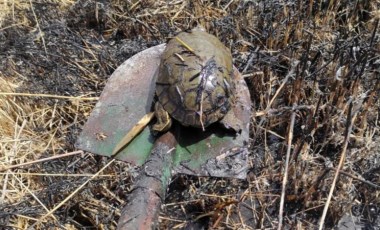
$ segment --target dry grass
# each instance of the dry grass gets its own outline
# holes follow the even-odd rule
[[[324,226],[329,228],[337,224],[344,213],[364,217],[362,224],[368,226],[379,224],[380,189],[379,171],[380,51],[379,33],[380,1],[187,1],[114,1],[103,3],[91,1],[30,1],[11,0],[0,3],[0,169],[75,151],[74,142],[110,74],[128,57],[150,46],[164,42],[167,37],[200,23],[211,33],[219,37],[232,51],[236,66],[247,78],[255,111],[252,117],[251,168],[248,181],[178,176],[174,181],[160,217],[161,228],[182,228],[190,223],[230,229],[279,228],[314,229],[320,226],[324,206],[328,204]],[[0,227],[27,229],[52,210],[56,211],[48,218],[42,219],[36,228],[54,228],[77,229],[90,226],[114,229],[127,193],[132,183],[136,171],[124,162],[115,162],[81,190],[73,192],[107,164],[107,159],[86,153],[9,169],[0,173]],[[341,173],[333,184],[335,172]],[[290,120],[294,113],[294,125]]]

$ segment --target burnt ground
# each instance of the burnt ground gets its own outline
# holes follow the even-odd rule
[[[268,229],[278,228],[281,190],[286,165],[288,165],[285,202],[282,225],[284,229],[314,229],[318,226],[339,162],[343,158],[341,172],[334,189],[324,224],[327,229],[352,225],[354,220],[364,229],[380,229],[380,149],[379,124],[380,104],[379,96],[380,84],[379,1],[149,1],[41,1],[21,2],[14,0],[1,3],[0,26],[0,165],[3,168],[76,150],[74,143],[108,78],[117,67],[131,56],[149,47],[159,44],[179,32],[201,24],[231,49],[235,64],[245,77],[250,89],[253,106],[250,147],[250,172],[246,181],[184,176],[175,176],[160,215],[159,229],[177,228]],[[61,202],[108,162],[105,158],[86,153],[79,155],[52,160],[0,172],[0,227],[7,229],[26,229]],[[115,229],[127,192],[131,189],[137,170],[124,162],[116,162],[85,186],[50,216],[34,227],[41,229],[54,228],[73,229]],[[285,162],[286,152],[290,152],[289,163]]]

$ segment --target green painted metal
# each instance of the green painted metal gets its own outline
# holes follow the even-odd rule
[[[152,137],[150,133],[149,128],[146,128],[127,146],[117,155],[117,159],[131,163],[139,166],[143,164],[149,156],[151,151],[152,150],[155,138]],[[115,135],[115,138],[120,139],[126,134],[124,133],[120,133],[117,135]],[[110,153],[110,151],[105,152],[106,157],[107,156],[111,156],[112,149]]]
[[[99,100],[87,121],[77,141],[76,146],[80,149],[104,156],[110,156],[114,148],[122,138],[144,115],[150,111],[154,93],[155,83],[155,77],[160,61],[160,56],[166,45],[159,45],[143,51],[133,56],[118,67],[109,79],[101,95]],[[139,165],[144,162],[152,147],[154,140],[150,135],[149,129],[146,129],[125,149],[115,157],[118,159],[123,160]]]

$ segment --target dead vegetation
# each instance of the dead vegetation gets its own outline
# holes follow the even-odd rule
[[[86,153],[19,167],[15,165],[75,151],[74,142],[103,88],[109,75],[128,57],[146,48],[163,42],[177,32],[191,28],[199,23],[231,48],[236,66],[246,76],[254,106],[250,147],[252,168],[247,181],[178,176],[172,184],[160,218],[161,229],[206,226],[210,228],[243,229],[267,228],[272,229],[282,225],[284,229],[316,229],[320,224],[325,204],[329,204],[324,224],[327,229],[336,226],[345,214],[360,220],[357,224],[369,229],[380,228],[380,151],[379,122],[380,100],[380,51],[379,35],[380,1],[195,1],[68,1],[12,1],[0,2],[0,145],[0,228],[27,229],[39,220],[38,229],[54,228],[77,229],[88,227],[114,229],[127,193],[135,175],[135,169],[124,162],[115,162],[77,193],[72,192],[107,163],[106,159]],[[40,219],[70,195],[74,195],[48,217]],[[335,183],[334,176],[338,169],[340,174]]]

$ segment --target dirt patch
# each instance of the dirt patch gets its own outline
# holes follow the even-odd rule
[[[41,1],[28,3],[13,1],[3,3],[0,26],[0,167],[6,167],[75,150],[74,142],[110,75],[123,62],[135,53],[162,42],[179,32],[201,24],[231,49],[235,64],[245,77],[250,89],[255,112],[252,116],[250,151],[251,170],[248,181],[178,176],[172,183],[160,217],[160,228],[207,227],[234,229],[241,228],[277,228],[278,224],[286,155],[290,153],[284,202],[283,227],[313,229],[318,226],[342,154],[346,155],[329,207],[325,224],[326,228],[336,227],[344,215],[357,216],[361,225],[369,230],[379,228],[380,205],[379,192],[380,179],[379,154],[380,69],[379,50],[379,11],[380,1],[357,1],[312,1],[306,4],[295,1],[93,1]],[[0,223],[3,228],[28,228],[67,197],[89,177],[101,169],[108,160],[85,152],[85,154],[35,164],[1,172]],[[36,228],[65,228],[70,229],[93,228],[115,228],[128,192],[136,175],[136,169],[126,163],[118,162],[108,168],[41,223]]]

